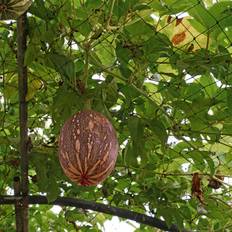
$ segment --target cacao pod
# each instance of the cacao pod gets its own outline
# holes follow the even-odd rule
[[[106,117],[99,113],[90,110],[86,110],[75,114],[65,122],[61,130],[59,141],[59,160],[62,168],[66,176],[75,183],[85,186],[94,186],[100,183],[111,173],[114,168],[117,157],[118,149],[118,143],[115,130]]]
[[[16,19],[21,15],[27,11],[30,6],[32,2],[31,0],[0,0],[0,20],[5,20]]]

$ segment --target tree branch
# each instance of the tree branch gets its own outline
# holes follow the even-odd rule
[[[154,217],[148,216],[144,214],[134,212],[129,210],[111,206],[99,203],[79,199],[64,197],[58,197],[55,201],[51,202],[48,202],[47,198],[44,196],[29,196],[29,204],[44,204],[64,206],[68,206],[85,209],[87,210],[91,210],[108,214],[132,220],[137,222],[143,224],[158,228],[165,231],[176,232],[189,232],[191,231],[185,229],[181,230],[180,231],[176,225],[174,225],[168,226],[165,221],[159,219]],[[15,202],[23,198],[21,197],[9,196],[0,196],[0,205],[9,204],[15,204]]]
[[[21,182],[20,191],[23,197],[22,200],[22,212],[21,216],[22,222],[22,232],[28,232],[28,194],[29,190],[28,185],[28,166],[29,166],[27,146],[28,140],[28,130],[27,126],[28,118],[28,112],[26,99],[27,91],[27,68],[24,63],[24,59],[26,50],[26,43],[27,39],[26,24],[27,19],[26,13],[18,18],[17,23],[17,53],[18,75],[18,83],[19,105],[19,109],[20,131],[20,150],[19,148],[21,159]]]

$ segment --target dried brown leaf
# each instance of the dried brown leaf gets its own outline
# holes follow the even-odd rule
[[[199,173],[195,173],[193,174],[192,183],[192,196],[193,196],[197,197],[199,201],[203,204],[204,204],[204,201],[203,192],[201,188],[201,179],[199,175]]]

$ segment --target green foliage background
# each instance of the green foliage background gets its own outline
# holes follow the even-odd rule
[[[29,10],[28,19],[28,46],[25,60],[29,73],[29,89],[27,97],[29,109],[29,132],[33,146],[30,151],[30,194],[46,194],[49,200],[53,200],[59,195],[81,198],[105,203],[164,218],[167,222],[198,231],[231,231],[232,223],[231,186],[224,184],[217,190],[208,187],[208,179],[218,173],[227,177],[232,176],[232,57],[232,1],[190,0],[79,0],[67,0],[63,1],[51,0],[35,0]],[[64,175],[59,165],[57,151],[57,140],[61,126],[66,119],[87,105],[108,117],[115,127],[121,147],[115,170],[103,184],[96,187],[79,187],[69,181]],[[13,177],[19,173],[19,135],[16,48],[16,22],[0,21],[0,194],[8,194],[12,188]],[[32,206],[30,210],[30,231],[77,231],[74,221],[78,226],[79,231],[102,231],[103,223],[109,216],[98,213],[83,212],[70,208],[65,208],[57,215],[50,210],[51,206]],[[187,15],[188,26],[184,29],[188,36],[189,43],[174,46],[171,35],[176,26],[176,15],[179,19]],[[0,209],[0,231],[15,231],[14,216],[14,207],[3,205]],[[202,189],[204,196],[204,205],[191,195],[191,179],[194,172],[202,173]],[[156,229],[141,225],[136,231],[156,231]]]

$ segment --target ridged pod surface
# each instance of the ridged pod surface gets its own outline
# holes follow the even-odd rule
[[[27,11],[30,6],[32,2],[31,0],[0,0],[0,20],[5,20],[16,19],[21,15]]]
[[[59,157],[60,163],[65,174],[74,182],[80,185],[87,186],[94,186],[100,183],[111,173],[114,168],[118,152],[118,143],[115,130],[106,117],[99,113],[89,110],[77,113],[67,120],[61,130],[59,141]]]

